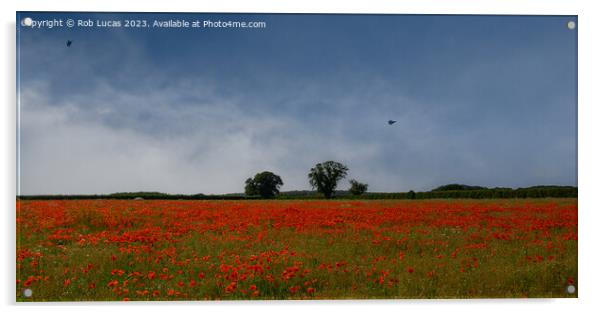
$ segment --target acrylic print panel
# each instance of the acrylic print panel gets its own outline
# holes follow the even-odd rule
[[[577,257],[577,16],[401,15],[17,12],[18,151],[16,301],[101,301],[486,298],[570,298],[578,296]]]

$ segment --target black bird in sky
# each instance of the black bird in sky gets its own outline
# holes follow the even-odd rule
[[[67,40],[66,44],[68,48],[69,47],[70,47],[72,43],[72,41],[71,40]]]
[[[391,125],[392,125],[398,121],[392,120],[388,120],[388,124]]]

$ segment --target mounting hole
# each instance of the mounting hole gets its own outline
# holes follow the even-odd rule
[[[28,298],[32,296],[33,293],[31,289],[28,288],[23,290],[23,295]]]
[[[571,294],[575,293],[576,289],[577,288],[573,285],[569,285],[566,290],[567,290],[568,293]]]
[[[32,26],[33,22],[33,21],[30,17],[26,17],[22,19],[21,24],[23,26],[29,27]]]
[[[575,29],[576,25],[577,24],[573,21],[569,21],[567,24],[568,29],[572,30]]]

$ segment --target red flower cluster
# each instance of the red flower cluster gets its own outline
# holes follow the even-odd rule
[[[574,284],[576,272],[577,217],[576,200],[421,201],[190,201],[71,200],[67,201],[17,201],[17,292],[26,287],[45,286],[34,296],[46,300],[133,300],[287,298],[411,297],[450,296],[445,288],[454,293],[465,290],[461,284],[482,282],[482,276],[511,268],[544,272],[550,269],[560,269],[558,287],[535,287],[536,291],[563,291],[565,284]],[[480,292],[466,292],[468,296],[496,296],[514,289],[490,290],[485,285]],[[564,267],[547,267],[564,262]],[[506,282],[521,282],[518,277]]]

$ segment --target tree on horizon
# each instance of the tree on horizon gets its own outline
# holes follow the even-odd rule
[[[245,194],[251,196],[259,195],[263,198],[272,198],[278,194],[279,194],[279,189],[283,184],[281,177],[271,172],[267,171],[265,171],[256,174],[253,178],[248,178],[245,182]]]
[[[310,171],[308,175],[309,181],[311,186],[321,193],[328,199],[333,197],[338,181],[342,179],[347,175],[348,167],[338,162],[332,161],[327,161],[325,162],[316,164]]]

